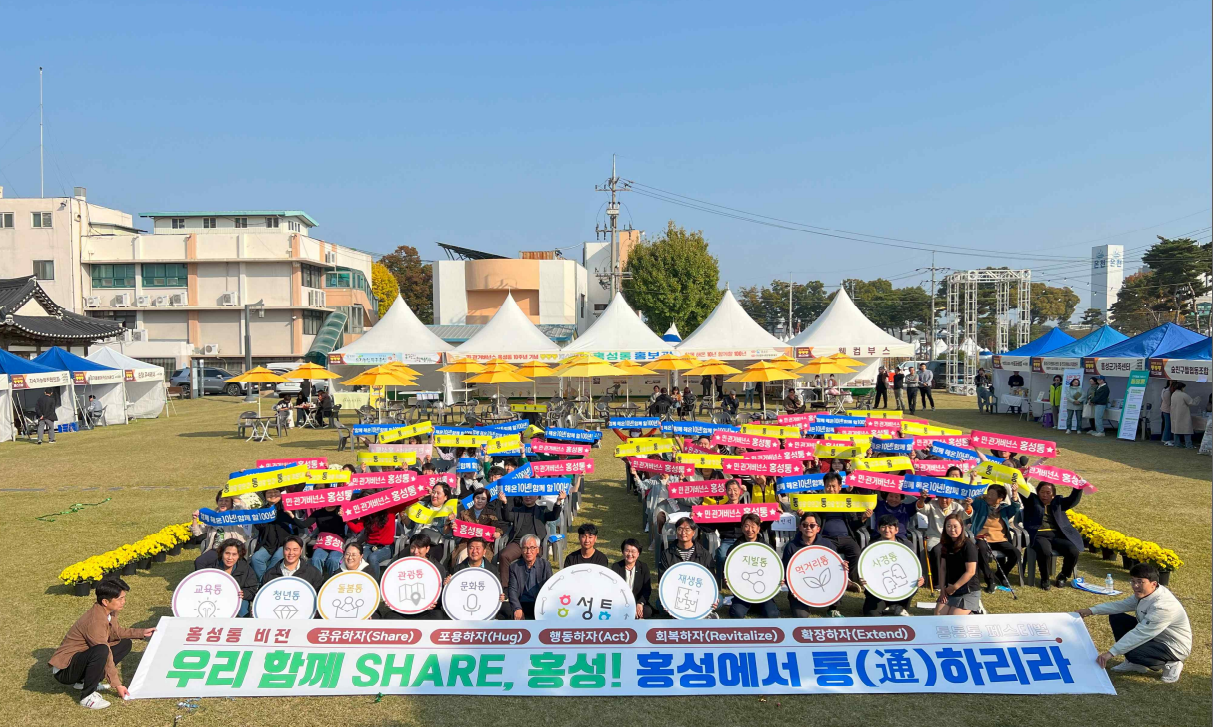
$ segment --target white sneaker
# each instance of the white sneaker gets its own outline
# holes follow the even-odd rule
[[[1165,442],[1163,442],[1163,446],[1172,447],[1176,446],[1173,442],[1169,441]]]
[[[111,688],[108,682],[101,682],[96,686],[96,691],[99,692],[109,691]],[[84,686],[83,682],[78,682],[73,685],[73,689],[82,690]]]
[[[1110,668],[1110,671],[1120,673],[1148,673],[1149,669],[1145,666],[1131,662],[1127,660],[1119,664]]]
[[[893,611],[893,616],[904,617],[911,617],[911,614],[904,608],[899,607]]]
[[[829,617],[834,618],[844,618],[844,615],[839,611],[833,609],[829,611]]]
[[[1094,432],[1093,431],[1092,436],[1097,437],[1104,437],[1105,433],[1101,431],[1102,432]]]
[[[110,703],[101,697],[99,693],[94,692],[78,702],[80,705],[86,708],[94,710],[101,710],[109,707]]]
[[[1166,663],[1163,668],[1161,681],[1165,683],[1174,683],[1179,680],[1183,667],[1183,662],[1177,661]]]

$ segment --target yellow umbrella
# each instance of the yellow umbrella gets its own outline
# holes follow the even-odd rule
[[[537,360],[532,360],[524,363],[516,372],[518,375],[533,379],[533,399],[537,399],[537,385],[534,379],[541,377],[548,377],[553,375],[553,371],[548,365],[541,361]]]
[[[864,363],[855,359],[851,358],[840,352],[823,357],[821,359],[829,360],[842,365],[852,367],[865,365]]]
[[[350,386],[411,386],[415,385],[415,380],[409,376],[391,371],[374,371],[368,370],[348,380],[342,381],[342,384]]]
[[[464,386],[465,392],[465,404],[468,400],[468,390],[467,373],[477,374],[481,373],[485,370],[485,366],[467,357],[463,357],[455,360],[445,366],[438,369],[438,371],[446,373],[461,373],[465,374]]]
[[[589,354],[585,354],[575,357],[573,361],[559,368],[555,373],[562,377],[567,377],[588,379],[594,377],[605,377],[626,375],[624,371],[600,358]],[[593,398],[592,387],[589,396]]]
[[[421,375],[419,372],[400,362],[388,362],[380,366],[382,369],[404,374],[411,377],[417,377]]]
[[[491,360],[485,365],[488,367],[497,366],[505,370],[511,370],[509,371],[517,370],[518,367],[511,364],[505,360],[499,357]]]
[[[693,376],[711,376],[733,374],[740,374],[741,370],[728,365],[721,361],[716,359],[710,359],[698,366],[687,370],[684,375]],[[715,394],[716,386],[710,387],[710,402],[715,409]]]
[[[230,379],[227,381],[238,383],[284,383],[287,379],[264,367],[258,366]],[[260,404],[261,398],[259,394],[257,398],[258,408],[258,414],[260,417]]]
[[[658,372],[632,360],[623,360],[614,365],[624,373],[620,374],[627,377],[657,374]],[[626,381],[626,404],[630,404],[630,387]]]
[[[282,375],[285,379],[326,380],[331,379],[340,378],[340,375],[327,370],[323,367],[309,362],[303,364],[297,368]]]
[[[785,354],[783,354],[772,359],[769,363],[783,370],[793,370],[802,366],[800,362],[793,358]]]
[[[748,367],[746,371],[729,379],[728,382],[766,382],[780,380],[797,380],[797,375],[779,368],[773,364],[765,361],[761,361]],[[762,399],[762,409],[765,414],[765,387],[761,387]]]
[[[497,397],[500,401],[500,383],[524,383],[532,380],[527,377],[521,375],[514,371],[486,371],[469,378],[467,382],[476,383],[497,384]]]
[[[831,360],[818,359],[810,362],[792,373],[800,375],[832,374],[854,373],[854,369]]]
[[[676,372],[690,369],[700,364],[699,361],[689,355],[683,356],[672,354],[664,354],[656,360],[647,364],[648,367],[656,371],[668,371],[668,387],[671,386],[672,375],[669,372]]]

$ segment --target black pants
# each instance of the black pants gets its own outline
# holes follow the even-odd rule
[[[774,598],[770,600],[760,603],[751,603],[743,601],[735,596],[729,608],[729,618],[740,619],[744,618],[751,612],[758,611],[761,618],[779,618],[780,614]]]
[[[863,615],[867,617],[878,617],[885,606],[895,606],[909,610],[910,604],[913,596],[895,603],[886,603],[870,593],[866,592],[862,608]]]
[[[873,407],[880,409],[888,408],[888,397],[887,388],[880,387],[876,389]]]
[[[858,566],[861,549],[854,539],[848,536],[835,537],[830,538],[836,545],[836,550],[848,564],[849,568],[849,579],[859,584]]]
[[[908,409],[912,414],[916,411],[917,405],[916,387],[909,387],[906,389]]]
[[[1182,661],[1171,650],[1168,646],[1162,643],[1157,639],[1152,639],[1125,654],[1125,659],[1130,662],[1155,669],[1159,669],[1169,662]],[[1115,639],[1119,640],[1127,633],[1137,627],[1139,623],[1136,617],[1126,613],[1109,614],[1109,623]]]
[[[930,404],[933,409],[935,409],[934,399],[932,395],[931,387],[925,386],[920,386],[919,391],[921,399],[921,404],[924,409]]]
[[[977,539],[977,545],[979,552],[979,569],[985,583],[989,585],[994,579],[994,575],[989,566],[990,561],[994,560],[1000,572],[1007,577],[1019,563],[1020,554],[1017,548],[1008,541],[992,543],[988,542],[984,539]],[[1005,560],[1001,561],[994,557],[996,553],[1007,556]]]
[[[111,655],[116,665],[131,651],[132,643],[130,639],[123,639],[111,648],[104,644],[99,644],[75,655],[68,666],[53,675],[56,680],[65,685],[72,685],[78,682],[83,682],[80,700],[95,692],[104,675],[107,657]]]
[[[1059,536],[1050,537],[1049,535],[1038,533],[1034,538],[1031,546],[1036,553],[1039,572],[1043,581],[1050,579],[1047,570],[1047,560],[1050,555],[1051,545],[1054,550],[1062,555],[1063,561],[1059,577],[1066,579],[1070,579],[1079,556],[1079,550],[1066,538]]]
[[[792,618],[809,618],[814,615],[815,608],[801,602],[790,594],[789,599],[791,614]],[[832,610],[839,610],[842,603],[842,598],[835,603],[831,604],[826,608]]]

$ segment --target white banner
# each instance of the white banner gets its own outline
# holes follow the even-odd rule
[[[129,688],[133,698],[414,694],[546,696],[665,696],[803,693],[1003,693],[1007,694],[1116,693],[1105,671],[1096,665],[1097,651],[1079,616],[1065,613],[1028,613],[954,617],[869,618],[816,620],[778,619],[747,622],[631,621],[606,626],[533,622],[411,621],[309,621],[161,618]]]
[[[1130,373],[1128,385],[1118,429],[1118,439],[1134,440],[1136,436],[1138,423],[1145,391],[1149,378],[1149,372],[1145,370],[1138,370]]]

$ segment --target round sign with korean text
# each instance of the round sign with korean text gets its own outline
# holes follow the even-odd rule
[[[535,620],[554,620],[574,623],[631,620],[636,618],[636,602],[626,582],[611,569],[588,563],[584,563],[562,569],[546,582],[538,594],[535,605]]]
[[[810,607],[825,607],[837,603],[846,590],[848,580],[844,567],[844,560],[835,550],[819,545],[809,545],[794,553],[788,564],[786,575],[787,584],[793,597]]]
[[[770,600],[778,593],[780,584],[783,579],[783,565],[777,553],[769,546],[760,542],[737,542],[729,552],[724,567],[725,580],[734,597],[749,603],[760,603]]]
[[[322,618],[328,620],[364,620],[370,618],[378,606],[380,600],[379,587],[371,575],[363,571],[344,571],[336,574],[323,584],[318,594],[317,610]]]
[[[267,582],[258,590],[251,608],[253,618],[261,618],[285,620],[299,620],[312,619],[315,613],[317,602],[317,592],[307,581],[297,577],[280,577]]]
[[[660,580],[658,588],[659,600],[662,606],[669,614],[677,619],[701,619],[710,614],[719,597],[716,579],[710,570],[699,563],[689,561],[675,563],[665,570]]]
[[[503,590],[496,574],[487,568],[469,567],[455,573],[444,587],[442,594],[442,609],[452,620],[463,621],[490,620],[496,618],[501,608]]]
[[[434,607],[440,597],[442,589],[442,578],[437,566],[426,558],[414,556],[408,556],[392,562],[385,570],[381,579],[382,592],[384,601],[392,610],[409,615],[419,614]]]
[[[174,590],[171,603],[173,615],[177,617],[198,618],[235,618],[239,612],[242,599],[241,589],[237,581],[223,570],[212,568],[205,568],[186,575]]]
[[[921,566],[919,560],[911,549],[899,542],[888,540],[878,540],[866,547],[859,557],[858,574],[868,592],[886,603],[895,603],[912,596],[918,589],[918,581],[921,576]]]

